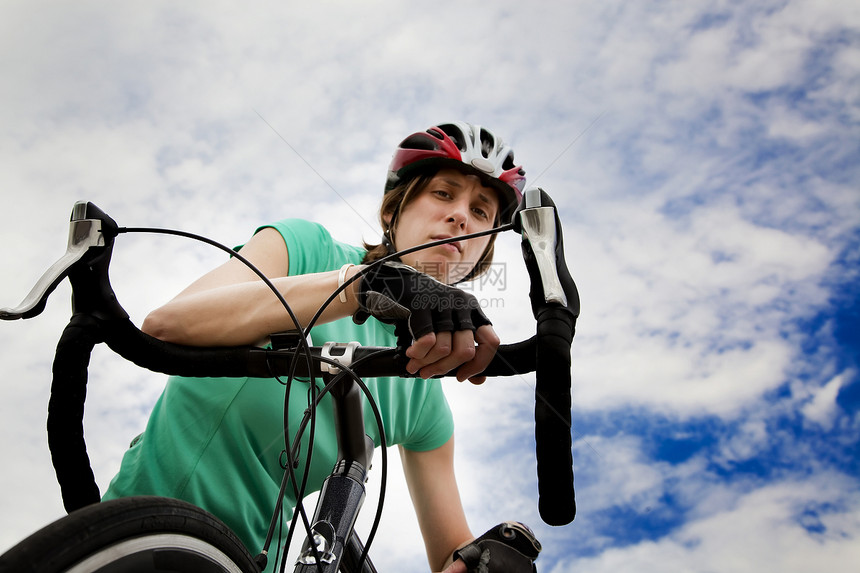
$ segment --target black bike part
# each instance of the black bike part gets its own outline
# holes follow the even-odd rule
[[[355,523],[356,518],[365,496],[364,482],[367,470],[356,463],[339,462],[331,474],[325,481],[320,492],[311,532],[303,545],[299,559],[295,569],[295,573],[336,573],[340,561]],[[312,541],[317,544],[313,549],[307,544]]]
[[[555,308],[544,310],[538,325],[537,364],[535,395],[535,435],[539,501],[538,506],[541,517],[547,525],[562,526],[574,521],[576,511],[572,454],[571,373],[570,347],[573,335],[573,317],[562,309]]]
[[[311,348],[313,364],[309,367],[305,354],[291,349],[275,350],[249,346],[206,348],[180,345],[161,341],[142,332],[128,320],[101,321],[99,327],[105,329],[104,339],[110,348],[119,355],[137,365],[161,373],[191,377],[258,377],[287,376],[295,366],[294,375],[303,378],[322,375],[319,366],[320,348]],[[384,347],[357,347],[354,351],[354,360],[361,363],[353,369],[359,377],[392,377],[413,378],[418,375],[407,372],[406,367],[409,359],[405,355],[405,349]],[[509,376],[536,371],[535,337],[524,341],[500,346],[494,358],[481,375],[492,376]],[[457,370],[452,370],[447,376],[453,376]]]
[[[362,560],[362,556],[364,556],[364,546],[356,532],[353,531],[344,550],[340,565],[341,573],[377,573],[376,569],[369,559],[366,558]],[[359,562],[361,562],[361,566],[359,568]]]
[[[532,244],[524,237],[522,244],[523,257],[531,280],[530,297],[533,313],[537,323],[537,337],[535,427],[536,451],[540,515],[546,524],[559,526],[573,522],[576,513],[572,449],[571,381],[571,363],[570,350],[580,306],[578,291],[565,262],[561,225],[553,201],[543,190],[539,190],[541,207],[553,207],[555,234],[555,257],[556,274],[566,299],[566,306],[556,302],[547,302],[536,255]],[[522,219],[516,214],[515,229],[522,232]]]
[[[108,272],[115,238],[118,233],[118,227],[112,219],[92,203],[87,203],[85,218],[101,221],[102,233],[105,243],[103,247],[90,248],[86,256],[69,270],[69,280],[74,286],[72,298],[72,313],[88,314],[98,318],[129,317],[119,303],[110,283]]]
[[[211,514],[187,502],[168,498],[144,496],[118,499],[86,507],[48,525],[21,542],[0,557],[0,573],[55,573],[75,571],[72,567],[80,564],[80,570],[92,573],[122,573],[130,571],[137,573],[259,573],[259,569],[242,543],[229,528]]]
[[[47,270],[21,303],[13,309],[6,308],[0,309],[0,319],[6,320],[27,319],[39,315],[44,309],[49,296],[60,282],[73,272],[94,262],[107,250],[108,261],[110,247],[118,233],[118,226],[112,219],[92,203],[77,202],[73,208],[70,220],[70,228],[66,253]],[[107,275],[97,268],[94,274],[98,276]],[[98,290],[98,296],[102,295],[104,291]]]
[[[66,511],[70,513],[85,506],[100,501],[100,496],[86,449],[83,427],[84,405],[86,397],[87,371],[92,350],[96,344],[103,341],[97,319],[80,314],[74,315],[64,331],[58,344],[53,365],[53,377],[48,407],[47,428],[49,448]]]
[[[333,408],[337,441],[339,445],[338,460],[345,460],[356,463],[365,469],[370,467],[374,450],[374,444],[372,440],[367,434],[364,426],[363,405],[362,401],[364,397],[358,385],[353,379],[347,376],[339,379],[330,392],[333,398]],[[329,383],[329,377],[324,377],[325,382]]]

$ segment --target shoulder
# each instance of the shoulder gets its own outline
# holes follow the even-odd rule
[[[338,268],[347,262],[354,263],[360,262],[366,251],[362,248],[335,240],[327,228],[319,223],[301,219],[290,218],[263,225],[256,230],[258,234],[265,230],[272,230],[277,231],[286,247],[289,257],[291,275],[325,271]]]
[[[330,233],[322,224],[302,219],[293,218],[289,218],[263,225],[256,230],[257,233],[265,229],[270,228],[276,230],[283,236],[285,240],[291,239],[299,241],[318,241],[322,240],[328,243],[333,241]]]

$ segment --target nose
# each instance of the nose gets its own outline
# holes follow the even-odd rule
[[[461,228],[465,228],[468,221],[468,216],[469,206],[467,201],[461,200],[455,200],[449,204],[450,206],[447,221],[454,224]]]

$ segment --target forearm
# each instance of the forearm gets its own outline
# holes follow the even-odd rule
[[[143,331],[159,339],[175,343],[198,346],[256,344],[266,339],[270,334],[297,328],[289,314],[269,287],[259,279],[183,293],[148,316],[141,327]],[[338,286],[338,270],[329,272],[274,278],[272,282],[293,310],[301,325],[306,325],[321,305]],[[320,321],[327,322],[352,315],[358,309],[353,284],[346,289],[347,302],[337,299],[325,309]],[[358,269],[354,267],[348,271],[348,277],[352,276]]]
[[[408,486],[425,544],[428,559],[433,571],[441,571],[450,564],[453,552],[473,538],[465,517],[456,482],[453,465],[454,442],[452,437],[446,444],[436,449],[425,452],[414,452],[401,447],[401,455]]]

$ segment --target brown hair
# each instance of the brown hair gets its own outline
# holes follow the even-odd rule
[[[425,171],[399,183],[396,187],[385,193],[379,212],[379,218],[385,239],[379,244],[370,244],[364,241],[364,247],[367,251],[362,263],[369,263],[379,259],[393,252],[394,236],[396,232],[398,214],[422,192],[436,174],[436,170]],[[466,277],[457,282],[474,279],[488,271],[492,262],[493,257],[496,234],[492,234],[485,250],[479,260]],[[499,215],[497,214],[494,226],[499,224]],[[390,215],[389,223],[385,221],[386,215]]]

